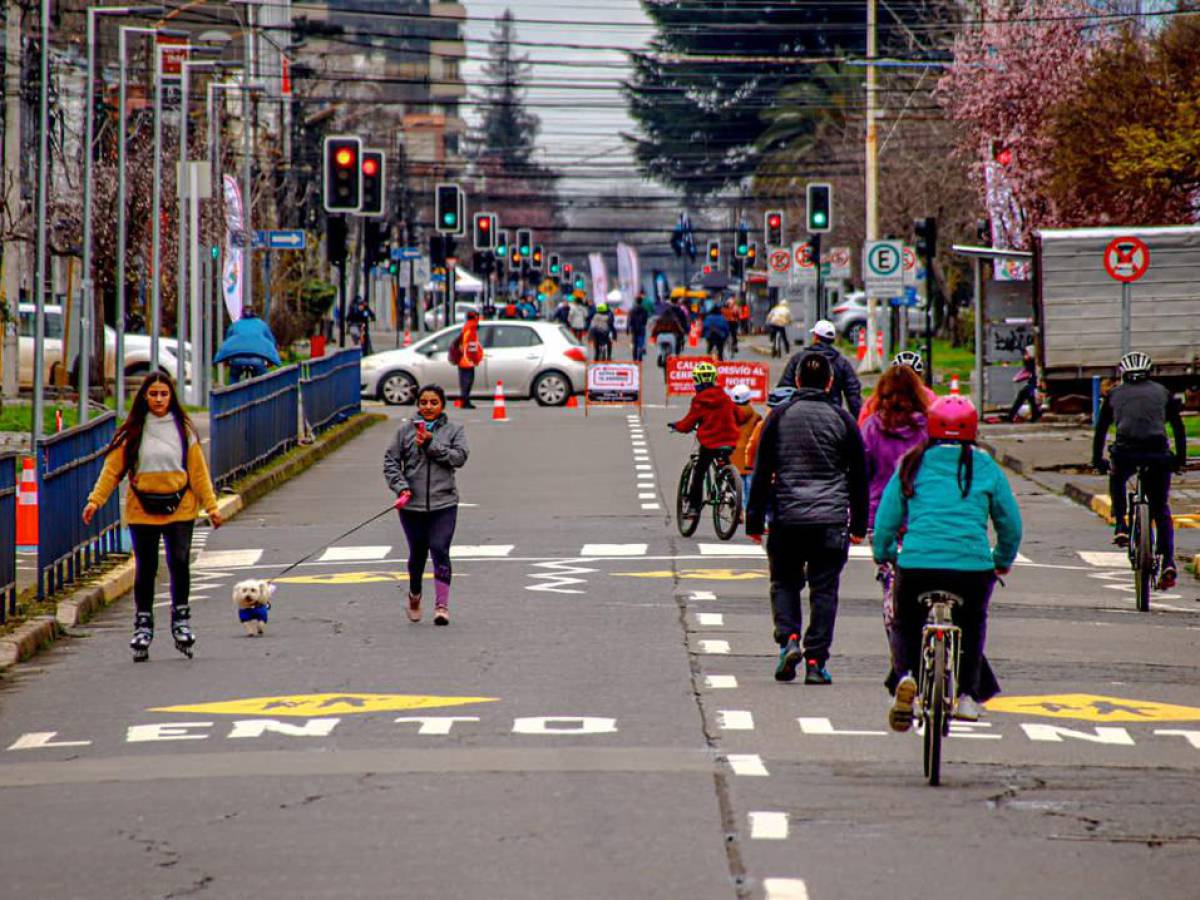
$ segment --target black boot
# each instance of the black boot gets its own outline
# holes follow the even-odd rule
[[[133,661],[138,662],[147,661],[149,654],[149,648],[154,636],[154,625],[153,614],[149,612],[137,612],[135,616],[134,632],[130,645],[133,655]]]

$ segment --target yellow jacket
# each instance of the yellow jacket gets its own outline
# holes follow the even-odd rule
[[[217,500],[201,445],[197,442],[190,442],[187,458],[188,472],[148,472],[130,477],[141,491],[156,493],[170,493],[188,487],[176,511],[169,515],[153,515],[146,512],[132,490],[127,490],[125,509],[125,524],[160,525],[197,519],[201,506],[210,516],[218,510]],[[98,507],[103,506],[119,484],[125,473],[125,447],[118,447],[107,455],[104,467],[88,499]]]

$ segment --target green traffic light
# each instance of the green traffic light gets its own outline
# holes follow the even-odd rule
[[[820,227],[824,227],[827,223],[827,215],[822,211],[816,211],[813,215],[813,225]]]
[[[213,245],[210,250],[212,259],[217,260],[219,256],[219,246]]]

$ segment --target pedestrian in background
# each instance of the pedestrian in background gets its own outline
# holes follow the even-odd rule
[[[770,310],[767,315],[766,320],[772,344],[772,356],[778,356],[775,350],[777,342],[782,344],[782,353],[791,353],[791,348],[786,329],[794,322],[790,307],[786,300],[781,299]]]
[[[709,356],[715,356],[719,360],[724,360],[725,345],[729,335],[729,327],[725,317],[719,308],[713,307],[703,320],[702,333],[707,343],[707,352]]]
[[[875,402],[875,410],[861,426],[865,450],[869,498],[868,527],[873,529],[876,513],[884,490],[897,468],[902,457],[914,447],[924,444],[927,438],[926,414],[930,404],[925,393],[926,389],[914,369],[906,365],[893,365],[880,378],[872,398]],[[891,653],[892,669],[885,684],[893,691],[903,672],[899,667],[903,658],[903,650],[896,625],[895,606],[895,568],[889,561],[879,564],[877,579],[883,587],[883,619]]]
[[[180,404],[173,380],[160,372],[146,377],[135,396],[128,415],[109,444],[104,466],[81,514],[85,524],[89,524],[127,474],[129,478],[124,515],[131,535],[135,562],[135,623],[131,647],[135,662],[147,659],[154,632],[153,606],[161,540],[165,547],[171,594],[171,632],[177,648],[190,657],[195,638],[190,627],[190,557],[195,519],[203,507],[215,529],[223,525],[198,432]]]
[[[606,361],[612,359],[612,344],[616,334],[613,316],[607,303],[601,303],[596,306],[595,313],[592,317],[589,326],[589,334],[593,347],[593,358],[597,361]]]
[[[729,334],[728,343],[731,356],[736,356],[739,348],[738,341],[738,335],[740,324],[740,318],[736,302],[732,297],[725,301],[722,311],[727,323]]]
[[[214,364],[226,364],[229,368],[230,381],[234,382],[267,374],[268,366],[279,366],[282,362],[277,349],[276,340],[267,323],[259,317],[254,307],[246,307],[238,320],[228,327],[225,338],[213,360]]]
[[[469,453],[463,426],[448,420],[446,413],[446,397],[440,385],[426,385],[419,390],[416,416],[402,424],[385,455],[383,469],[388,486],[396,496],[400,519],[409,548],[407,567],[409,578],[407,616],[412,623],[421,621],[423,580],[428,559],[432,556],[434,568],[435,604],[434,625],[448,626],[452,573],[450,549],[456,527],[459,499],[454,472],[466,463]]]
[[[1034,344],[1030,342],[1024,349],[1021,370],[1014,376],[1013,381],[1021,385],[1016,397],[1010,409],[1008,416],[1009,422],[1016,422],[1021,408],[1024,403],[1029,402],[1031,414],[1030,420],[1035,423],[1041,419],[1041,409],[1037,398],[1038,382],[1037,362]]]
[[[583,341],[587,333],[589,317],[589,311],[582,299],[577,298],[571,303],[568,315],[569,326],[578,340]]]
[[[861,543],[866,533],[868,498],[863,445],[855,419],[829,399],[835,376],[827,358],[821,353],[807,353],[799,361],[797,389],[791,400],[768,416],[759,446],[746,521],[746,533],[755,542],[762,542],[768,509],[773,517],[767,543],[775,639],[781,648],[774,678],[791,682],[802,659],[806,666],[805,684],[827,685],[833,682],[827,668],[837,612],[840,575],[848,557],[849,545]],[[807,583],[809,591],[810,620],[801,647],[802,591]]]
[[[631,341],[634,361],[641,362],[644,358],[646,346],[646,333],[650,312],[649,305],[643,293],[639,294],[631,309],[628,318],[628,331]]]
[[[830,364],[834,379],[830,396],[835,405],[845,404],[851,415],[857,420],[862,406],[861,384],[850,362],[835,346],[836,330],[831,322],[823,319],[817,321],[811,330],[813,343],[795,354],[789,361],[778,383],[778,387],[790,387],[796,384],[797,369],[803,357],[814,352],[824,356]]]
[[[452,343],[448,355],[449,362],[458,368],[461,403],[463,409],[474,409],[471,399],[477,368],[484,358],[484,351],[478,336],[479,314],[473,310],[468,314],[462,330]]]

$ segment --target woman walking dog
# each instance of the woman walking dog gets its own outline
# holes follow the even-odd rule
[[[435,587],[435,625],[449,625],[449,603],[452,572],[450,548],[456,525],[458,505],[455,471],[466,463],[469,453],[462,425],[450,421],[445,413],[446,399],[442,387],[427,384],[418,394],[418,415],[402,424],[385,455],[383,470],[389,487],[397,497],[400,518],[409,546],[408,570],[409,576],[408,615],[411,622],[419,622],[422,615],[422,587],[427,558],[433,556]]]
[[[165,546],[171,586],[171,630],[176,648],[190,658],[195,637],[190,628],[190,555],[194,525],[201,505],[216,528],[223,524],[197,431],[179,402],[173,381],[163,373],[148,376],[134,398],[129,415],[108,446],[105,464],[81,516],[89,524],[126,474],[130,476],[124,514],[131,534],[135,561],[135,625],[131,646],[134,661],[146,661],[154,632],[153,606],[160,537]]]

